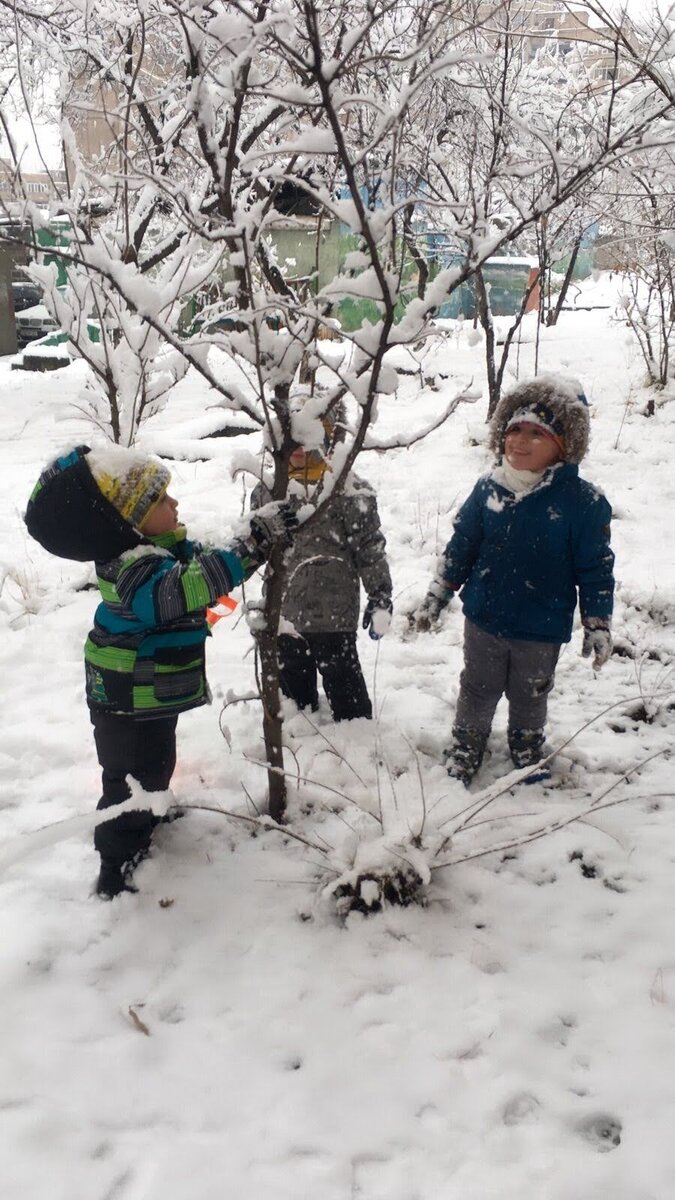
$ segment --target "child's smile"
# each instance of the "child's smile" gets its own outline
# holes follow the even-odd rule
[[[510,466],[517,470],[527,470],[539,473],[561,459],[560,448],[552,436],[540,426],[527,422],[522,422],[510,426],[505,437],[505,457]]]

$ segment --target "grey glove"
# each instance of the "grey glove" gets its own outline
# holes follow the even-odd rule
[[[263,558],[267,558],[274,543],[279,543],[285,548],[290,546],[295,532],[298,526],[298,518],[291,506],[282,502],[273,502],[266,505],[250,518],[251,538],[258,552]]]
[[[590,617],[583,620],[584,630],[582,652],[582,657],[587,658],[593,655],[592,667],[596,672],[608,661],[612,650],[612,642],[609,623],[608,619],[597,617]]]
[[[418,632],[429,632],[432,626],[436,625],[442,612],[447,606],[454,595],[454,591],[438,581],[434,581],[421,604],[410,615],[410,624]]]

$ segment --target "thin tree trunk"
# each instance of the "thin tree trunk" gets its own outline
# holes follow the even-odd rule
[[[259,684],[263,710],[263,733],[268,774],[268,792],[269,814],[277,822],[283,821],[286,809],[287,793],[283,759],[281,714],[277,635],[284,578],[282,561],[284,553],[283,547],[277,546],[273,551],[267,566],[265,585],[265,628],[256,634],[259,657]]]
[[[491,419],[499,400],[499,391],[495,359],[495,334],[487,287],[481,270],[477,269],[474,275],[477,313],[485,334],[486,344],[485,352],[489,399],[487,419]]]
[[[560,292],[553,310],[549,309],[546,319],[546,325],[549,327],[555,326],[562,309],[572,278],[582,240],[582,234],[579,234],[574,243],[571,255]]]

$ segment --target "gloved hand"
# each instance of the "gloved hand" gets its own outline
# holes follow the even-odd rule
[[[295,532],[298,526],[298,518],[291,506],[283,502],[273,502],[266,505],[252,516],[250,520],[251,537],[257,549],[265,559],[269,556],[273,543],[279,543],[285,548],[290,546]]]
[[[450,602],[454,594],[452,590],[439,583],[434,582],[422,602],[409,616],[409,624],[418,632],[429,632],[433,626],[437,624],[441,614]]]
[[[368,630],[369,636],[374,640],[378,640],[387,633],[391,625],[391,619],[393,607],[390,597],[386,596],[370,596],[364,611],[362,623],[363,628]]]
[[[593,655],[592,667],[596,672],[608,661],[612,650],[612,642],[609,623],[605,618],[598,618],[591,617],[584,619],[584,630],[582,650],[582,657],[587,658]]]

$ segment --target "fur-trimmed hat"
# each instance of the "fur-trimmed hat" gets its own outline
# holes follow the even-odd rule
[[[520,383],[502,397],[492,418],[489,441],[490,448],[499,455],[503,454],[505,434],[509,426],[517,422],[536,424],[546,430],[559,445],[565,462],[579,464],[588,450],[590,423],[588,404],[581,383],[576,379],[560,375],[540,375],[534,379]]]
[[[25,519],[28,532],[49,552],[63,558],[79,561],[107,561],[140,544],[144,539],[124,512],[132,512],[134,520],[142,513],[141,521],[164,493],[170,478],[168,470],[161,464],[135,451],[126,451],[118,447],[92,452],[88,446],[78,446],[64,453],[48,465],[42,473],[29,499]],[[111,465],[114,461],[127,468],[122,477],[128,480],[128,487],[116,489],[115,484],[120,478]],[[152,470],[149,477],[140,472],[147,486],[140,489],[137,467],[150,463]],[[90,467],[92,462],[104,484],[102,489]],[[113,493],[120,507],[109,498]],[[133,460],[134,471],[128,472]]]

